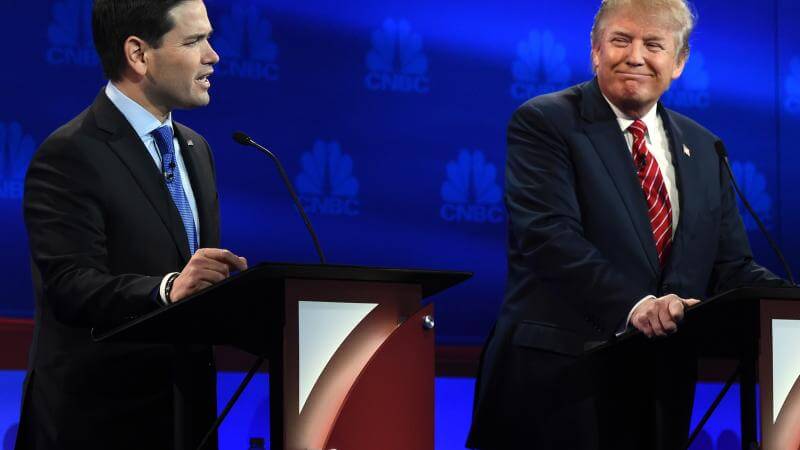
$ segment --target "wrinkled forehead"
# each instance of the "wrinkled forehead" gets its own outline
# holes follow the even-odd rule
[[[658,36],[664,38],[673,38],[676,42],[680,39],[679,35],[681,27],[667,11],[633,6],[628,6],[613,10],[608,12],[599,23],[601,36],[607,36],[608,32],[621,31],[637,35]]]

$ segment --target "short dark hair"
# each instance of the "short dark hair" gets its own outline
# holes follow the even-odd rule
[[[136,36],[142,39],[154,48],[158,48],[161,44],[162,37],[175,26],[169,14],[174,7],[187,0],[94,0],[93,4],[92,21],[93,39],[105,76],[110,80],[115,81],[120,79],[125,67],[124,42],[130,36]]]

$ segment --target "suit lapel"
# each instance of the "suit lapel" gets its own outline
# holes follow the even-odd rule
[[[583,86],[583,95],[581,101],[581,113],[585,121],[584,130],[614,183],[623,202],[654,275],[660,273],[659,264],[646,205],[641,186],[635,172],[632,157],[615,116],[600,92],[596,79]]]
[[[141,140],[122,114],[101,91],[92,106],[98,127],[111,134],[107,140],[110,147],[128,169],[155,210],[172,237],[177,250],[185,262],[189,259],[188,239],[179,214],[172,200],[169,192],[158,169]]]
[[[199,152],[200,143],[186,137],[191,135],[183,125],[173,122],[176,136],[181,148],[181,152],[188,174],[198,211],[198,221],[200,230],[199,243],[200,248],[214,245],[212,236],[213,230],[212,203],[215,194],[212,190],[208,180],[214,179],[210,167]]]
[[[691,156],[691,151],[688,153],[684,151],[685,142],[682,133],[668,111],[659,104],[659,112],[669,139],[676,176],[676,182],[679,194],[680,214],[673,241],[673,256],[676,251],[681,251],[680,245],[685,242],[687,230],[692,230],[701,208],[701,203],[705,197],[703,195],[699,195],[702,191],[699,183],[702,178],[699,168]]]

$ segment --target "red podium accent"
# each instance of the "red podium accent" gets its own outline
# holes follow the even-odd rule
[[[33,320],[24,319],[0,318],[0,340],[3,346],[2,354],[0,354],[0,370],[25,370],[27,366],[28,355],[33,335]]]
[[[423,317],[433,314],[433,305],[429,305],[416,313],[394,332],[382,345],[358,377],[341,408],[328,440],[323,449],[344,449],[421,450],[434,449],[434,332],[423,328]]]
[[[324,444],[348,393],[364,368],[405,318],[411,316],[419,307],[421,292],[418,286],[406,284],[308,280],[287,280],[284,338],[284,414],[287,448],[292,450],[309,449],[329,449]],[[298,302],[303,300],[378,303],[377,307],[355,328],[341,345],[326,366],[313,388],[300,414],[299,412],[298,382],[299,378],[298,313]],[[431,348],[429,364],[433,364],[433,348]],[[361,447],[348,446],[343,448],[355,450]],[[429,379],[433,382],[432,372]]]

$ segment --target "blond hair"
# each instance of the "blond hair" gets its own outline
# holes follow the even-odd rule
[[[629,9],[655,16],[669,24],[676,32],[676,55],[685,58],[689,53],[689,38],[696,21],[696,16],[686,0],[602,0],[601,6],[595,16],[591,32],[591,43],[593,49],[599,43],[604,29],[606,18],[613,13],[625,9]]]

